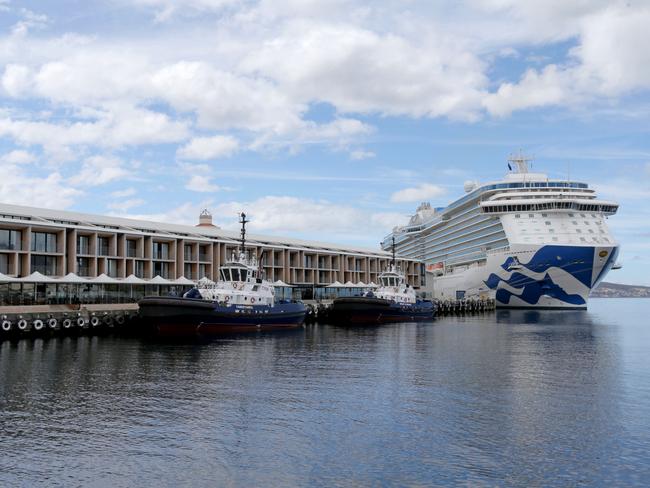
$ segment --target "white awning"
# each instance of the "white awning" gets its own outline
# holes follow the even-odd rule
[[[89,281],[93,283],[105,284],[109,284],[120,283],[117,279],[110,277],[103,273],[98,276],[89,280]]]
[[[28,276],[19,279],[18,281],[27,282],[39,282],[56,283],[58,280],[48,276],[46,276],[37,271],[36,271]]]
[[[173,284],[173,282],[161,277],[160,275],[156,275],[155,277],[148,281],[148,284],[162,284],[164,285]]]
[[[146,281],[140,278],[135,276],[134,274],[130,274],[128,277],[121,281],[122,283],[135,284],[144,284],[147,282]]]
[[[16,281],[16,279],[10,277],[4,274],[0,273],[0,282],[7,282]]]
[[[346,286],[344,285],[338,281],[336,281],[326,286],[329,287],[333,287],[331,288],[338,287],[342,287]]]
[[[293,286],[286,283],[281,280],[278,280],[273,283],[273,285],[276,287],[291,287]]]
[[[367,285],[361,281],[356,283],[356,287],[360,287],[363,288],[367,287]]]
[[[58,280],[59,282],[64,283],[87,283],[90,281],[87,279],[79,276],[74,273],[71,272],[66,275]]]
[[[182,276],[173,281],[175,284],[186,285],[193,285],[196,283],[195,282],[183,276]]]
[[[357,287],[357,285],[350,281],[349,281],[347,282],[346,282],[344,286],[347,287]]]

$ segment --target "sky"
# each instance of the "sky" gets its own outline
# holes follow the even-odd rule
[[[245,210],[251,218],[251,232],[374,247],[395,225],[404,224],[422,200],[441,207],[462,195],[464,181],[492,182],[505,176],[508,156],[520,150],[534,159],[533,170],[589,183],[602,198],[620,202],[620,211],[607,222],[621,245],[621,270],[611,272],[608,281],[650,285],[650,1],[553,0],[361,1],[345,0],[63,0],[55,2],[0,0],[0,202],[190,224],[196,224],[200,210],[208,207],[220,227],[236,229],[237,212]]]

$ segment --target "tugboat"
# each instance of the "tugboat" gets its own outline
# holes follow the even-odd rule
[[[348,297],[335,298],[328,315],[338,324],[367,325],[395,322],[432,320],[435,315],[435,305],[430,301],[417,299],[415,290],[407,284],[404,274],[397,267],[395,263],[395,247],[393,239],[393,252],[391,265],[388,269],[379,275],[380,286],[375,292],[369,291],[360,296]]]
[[[258,259],[246,253],[246,215],[242,212],[240,216],[241,230],[241,242],[238,252],[233,252],[231,258],[220,268],[218,281],[214,282],[206,278],[201,279],[196,286],[180,297],[145,297],[139,301],[139,315],[144,325],[161,334],[186,335],[200,335],[296,328],[302,326],[307,312],[305,305],[301,302],[283,300],[275,301],[275,288],[271,282],[260,277]]]

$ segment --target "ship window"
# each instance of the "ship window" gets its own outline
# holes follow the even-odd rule
[[[547,216],[548,218],[548,214],[544,213],[543,212],[542,217],[546,218]]]
[[[577,221],[572,221],[573,225],[577,225],[576,226],[578,225]]]
[[[553,228],[549,228],[548,231],[549,233],[553,233],[555,232]]]
[[[574,217],[574,214],[573,213],[569,213],[568,216],[570,217]]]
[[[516,214],[515,217],[516,218],[520,218],[520,214]]]
[[[545,221],[545,225],[551,225],[551,222],[549,221]]]
[[[577,234],[578,233],[582,233],[581,229],[576,229]]]
[[[240,272],[240,280],[242,281],[246,281],[248,270],[245,269],[241,269]]]
[[[596,237],[592,237],[592,239],[594,242],[598,242],[598,238]]]
[[[558,240],[558,238],[554,236],[552,238],[553,241],[557,242]]]
[[[589,225],[589,222],[588,221],[584,221],[585,225]]]
[[[594,230],[592,229],[588,229],[588,232],[592,234],[594,233]]]
[[[585,218],[586,217],[584,213],[582,213],[579,215],[583,218]]]
[[[584,237],[580,237],[580,241],[582,242],[586,242],[586,238]]]
[[[225,281],[230,281],[230,270],[228,269],[222,269],[220,270],[222,278]]]
[[[529,214],[528,217],[530,218],[534,218],[534,214]]]

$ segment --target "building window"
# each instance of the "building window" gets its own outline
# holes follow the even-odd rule
[[[192,264],[185,264],[184,267],[184,276],[189,279],[193,279],[192,272]]]
[[[144,278],[144,262],[140,261],[136,261],[134,265],[134,272],[135,276],[140,278]]]
[[[153,259],[162,259],[166,260],[169,259],[169,243],[153,242]]]
[[[11,230],[0,230],[0,249],[5,250],[21,250],[22,246],[21,244],[22,236],[21,231]]]
[[[136,257],[137,253],[137,242],[134,240],[128,240],[126,241],[127,247],[127,257]]]
[[[38,252],[44,252],[53,253],[57,252],[57,237],[55,233],[32,232],[31,251]]]
[[[44,275],[49,276],[53,276],[57,275],[57,268],[56,257],[52,256],[32,255],[31,258],[31,272],[38,272]]]
[[[199,249],[199,260],[204,262],[208,262],[210,261],[209,256],[209,247],[207,246],[200,246]]]
[[[89,236],[78,235],[77,238],[77,254],[87,255],[90,254],[89,237]]]
[[[158,262],[154,262],[153,265],[153,272],[154,276],[158,275],[162,277],[163,278],[168,278],[169,276],[169,263]]]
[[[90,276],[90,258],[80,257],[78,258],[77,259],[77,274],[80,276]]]
[[[9,256],[6,254],[0,254],[0,273],[5,274],[9,274]]]
[[[98,237],[97,246],[97,251],[98,255],[103,256],[109,256],[109,238],[107,237]]]
[[[107,272],[108,276],[113,277],[117,277],[118,275],[118,264],[117,260],[113,259],[108,259],[107,262]]]
[[[190,244],[185,244],[184,247],[184,260],[188,261],[192,261],[192,245]]]
[[[207,277],[207,265],[203,264],[200,264],[199,267],[199,272],[197,277],[195,278],[199,279],[205,277]]]

